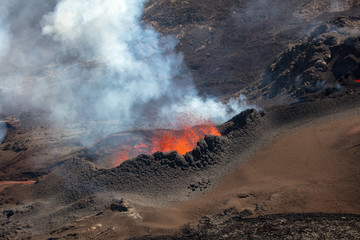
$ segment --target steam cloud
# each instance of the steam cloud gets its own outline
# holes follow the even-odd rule
[[[58,124],[63,124],[69,121],[78,122],[118,120],[120,131],[134,126],[134,122],[143,126],[167,115],[168,119],[187,112],[193,112],[204,118],[219,122],[223,121],[247,107],[238,103],[245,99],[232,100],[228,106],[209,98],[200,98],[192,83],[191,77],[183,63],[183,55],[174,51],[177,40],[170,36],[162,36],[149,26],[141,21],[141,17],[145,0],[57,0],[3,0],[0,5],[0,63],[0,98],[1,102],[0,111],[5,112],[24,110],[36,110],[48,112],[52,121]]]
[[[2,1],[2,3],[0,3],[0,43],[1,41],[0,50],[0,59],[2,59],[7,52],[9,47],[10,39],[8,31],[9,31],[8,27],[9,27],[6,20],[8,13],[5,5]]]

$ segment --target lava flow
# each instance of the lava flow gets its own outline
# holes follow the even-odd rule
[[[219,132],[214,123],[208,120],[201,119],[196,121],[197,124],[194,124],[193,117],[191,123],[185,123],[179,119],[177,119],[176,123],[169,124],[165,124],[168,129],[159,129],[154,131],[154,134],[151,139],[145,142],[140,142],[135,145],[131,146],[127,145],[118,147],[118,151],[115,155],[112,166],[117,166],[126,160],[133,158],[140,154],[150,154],[154,153],[158,151],[166,152],[174,150],[183,155],[196,147],[197,142],[205,137],[205,135],[212,135],[221,136],[220,132]]]
[[[21,184],[25,184],[27,185],[35,183],[37,181],[29,180],[27,181],[0,181],[0,192],[1,192],[8,187],[13,186],[11,185]]]
[[[199,125],[194,127],[189,127],[181,130],[175,131],[168,130],[154,136],[152,143],[152,153],[157,151],[161,151],[165,152],[175,150],[180,154],[184,154],[190,151],[195,147],[197,142],[201,139],[205,137],[205,135],[215,135],[219,136],[221,135],[213,123],[209,122],[208,124]]]

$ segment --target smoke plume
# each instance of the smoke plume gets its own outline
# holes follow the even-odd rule
[[[0,110],[4,113],[14,111],[40,111],[49,113],[49,119],[56,124],[71,122],[107,121],[114,120],[118,121],[119,130],[135,127],[134,123],[144,126],[155,123],[158,118],[174,118],[185,112],[193,112],[204,118],[218,122],[225,120],[246,106],[236,104],[240,100],[232,100],[231,105],[225,105],[209,97],[199,97],[189,73],[184,65],[182,54],[174,51],[177,41],[174,37],[161,35],[148,25],[141,21],[141,17],[145,0],[31,0],[27,1],[17,0],[4,0],[0,5],[0,39],[2,43],[0,47],[0,94],[1,106]]]

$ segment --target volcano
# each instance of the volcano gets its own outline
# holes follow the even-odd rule
[[[101,4],[94,0],[83,2],[76,0],[31,0],[25,3],[6,1],[0,4],[0,38],[2,42],[0,49],[0,117],[0,239],[279,239],[292,238],[325,239],[360,239],[359,166],[360,150],[360,89],[358,77],[360,73],[360,7],[358,1],[265,1],[261,0],[187,1],[140,0],[106,1]]]
[[[205,121],[205,124],[199,125],[193,127],[189,126],[183,129],[179,130],[156,130],[153,135],[151,139],[147,143],[141,142],[135,142],[132,146],[121,143],[120,144],[112,162],[115,162],[111,165],[117,166],[124,161],[135,157],[141,154],[147,154],[154,153],[159,151],[163,152],[176,151],[180,154],[183,155],[192,150],[196,147],[196,143],[207,135],[221,136],[220,132],[219,132],[214,123]]]

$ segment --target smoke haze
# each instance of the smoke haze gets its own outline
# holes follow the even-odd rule
[[[141,17],[145,0],[65,0],[59,1],[51,0],[5,1],[0,2],[0,77],[0,110],[4,113],[11,111],[46,111],[51,121],[60,125],[70,121],[75,122],[102,121],[117,120],[120,130],[133,128],[135,123],[142,126],[156,125],[156,119],[166,117],[171,119],[188,112],[195,113],[200,117],[218,122],[225,120],[247,107],[241,103],[244,99],[232,100],[228,106],[209,98],[200,97],[192,82],[191,76],[184,65],[182,54],[174,51],[177,41],[173,36],[161,36],[152,28],[141,21]]]

